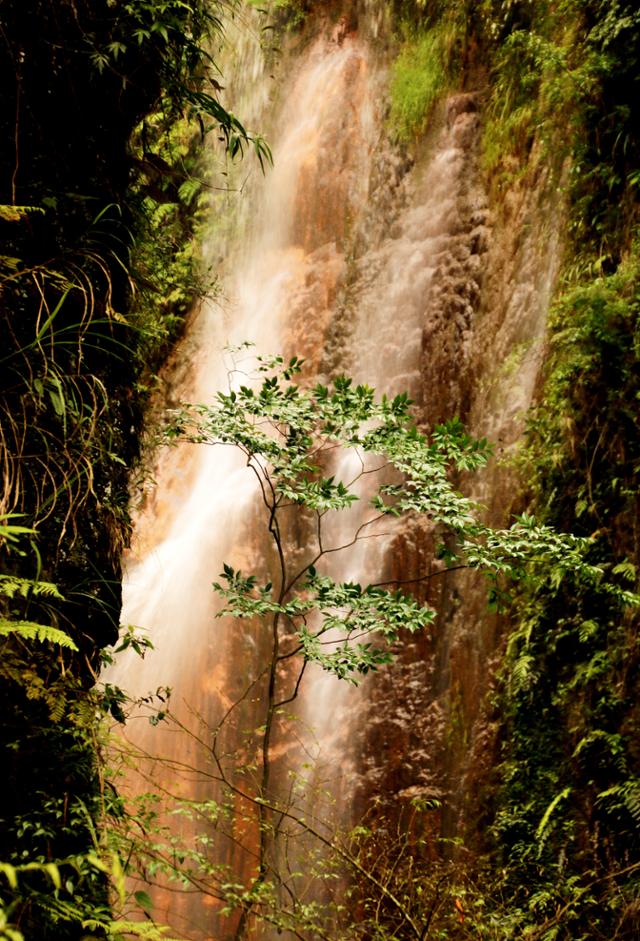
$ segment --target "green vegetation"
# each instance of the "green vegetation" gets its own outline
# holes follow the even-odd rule
[[[331,821],[330,805],[318,787],[293,768],[284,776],[276,756],[291,732],[291,704],[297,699],[310,663],[352,684],[393,660],[404,636],[431,627],[436,612],[418,596],[400,591],[393,581],[362,585],[333,578],[326,572],[329,559],[347,560],[360,541],[385,538],[394,520],[416,514],[429,520],[438,538],[442,570],[466,566],[486,572],[492,595],[501,594],[507,582],[528,575],[550,589],[568,578],[624,601],[624,590],[602,583],[600,568],[583,561],[590,541],[562,535],[524,515],[506,530],[493,530],[480,523],[477,507],[452,486],[455,473],[482,468],[491,452],[486,442],[469,439],[458,420],[437,427],[428,439],[414,428],[407,395],[377,401],[373,390],[342,377],[309,389],[294,379],[303,363],[259,358],[255,369],[244,351],[236,350],[231,375],[243,384],[217,396],[213,406],[190,406],[173,414],[167,435],[202,445],[233,445],[241,451],[247,472],[254,475],[272,562],[265,572],[241,572],[225,564],[220,581],[212,586],[225,603],[219,615],[245,620],[261,655],[216,727],[191,733],[174,719],[202,755],[196,768],[186,768],[173,758],[171,765],[208,782],[204,801],[177,802],[173,809],[197,823],[196,849],[177,839],[157,838],[150,847],[131,826],[119,828],[123,854],[145,872],[149,865],[185,887],[192,887],[225,905],[222,932],[238,939],[254,936],[262,922],[304,937],[340,935],[344,939],[386,935],[418,941],[433,920],[436,888],[425,861],[413,858],[406,833],[398,832],[398,860],[376,849],[380,824],[345,831]],[[245,834],[229,864],[220,849],[239,832]],[[438,802],[412,805],[413,817],[427,814]],[[336,545],[334,526],[338,513],[348,517]],[[349,883],[352,903],[345,907],[340,889]],[[286,537],[294,529],[299,537],[293,546]],[[436,576],[432,573],[415,580],[416,586]],[[323,900],[325,882],[329,881],[330,898]],[[348,471],[341,463],[351,457]]]
[[[488,117],[483,136],[483,161],[486,172],[507,171],[516,160],[525,165],[535,141],[546,144],[546,155],[563,129],[560,157],[569,155],[576,129],[573,125],[578,119],[576,105],[593,93],[595,77],[593,60],[584,54],[573,32],[567,29],[567,17],[559,17],[560,25],[546,17],[542,33],[529,29],[517,29],[508,35],[497,51]],[[556,29],[560,34],[556,41]]]
[[[447,20],[426,30],[405,26],[405,36],[391,71],[390,93],[391,101],[388,123],[391,131],[398,141],[407,143],[412,141],[426,130],[435,106],[452,82],[452,78],[459,66],[461,58],[459,25],[453,20]]]
[[[273,31],[276,37],[287,32],[293,32],[301,28],[309,11],[309,5],[308,0],[272,0],[268,3],[263,3],[259,0],[251,0],[251,5],[268,19],[263,29],[269,32]]]
[[[569,228],[564,267],[565,277],[550,320],[549,354],[540,402],[531,416],[525,475],[532,482],[531,505],[550,525],[594,538],[589,558],[603,567],[609,578],[632,590],[638,587],[637,488],[640,448],[638,433],[640,277],[637,258],[637,198],[635,183],[640,115],[633,91],[640,75],[637,48],[640,20],[634,5],[575,2],[549,8],[540,3],[512,8],[508,20],[494,20],[498,52],[495,57],[489,120],[484,137],[486,168],[501,189],[515,176],[535,172],[541,161],[555,161],[556,181],[563,161],[568,161]],[[495,708],[500,720],[499,793],[490,805],[491,837],[487,842],[504,873],[486,890],[488,897],[510,899],[500,916],[506,936],[558,939],[630,939],[637,936],[640,859],[638,788],[640,774],[636,613],[567,579],[550,590],[533,581],[517,601]]]
[[[486,571],[493,594],[501,594],[505,580],[520,579],[526,571],[550,590],[570,577],[587,589],[624,602],[625,589],[601,584],[602,568],[583,561],[590,540],[561,535],[525,515],[504,531],[490,530],[478,520],[476,506],[452,487],[452,474],[481,468],[491,453],[486,442],[469,439],[458,420],[436,428],[429,439],[418,433],[411,420],[408,396],[376,401],[373,390],[344,378],[307,390],[293,379],[303,366],[299,360],[260,359],[254,376],[243,358],[232,371],[247,376],[237,390],[219,394],[215,406],[192,406],[174,414],[167,435],[203,444],[233,444],[242,451],[264,503],[266,529],[273,542],[274,571],[261,577],[225,567],[215,589],[225,602],[222,614],[259,623],[259,642],[268,655],[234,705],[202,742],[208,760],[196,773],[214,789],[204,801],[177,802],[172,809],[198,822],[196,849],[165,833],[155,806],[128,811],[101,769],[98,717],[108,712],[122,720],[123,693],[108,686],[101,694],[58,670],[44,682],[38,657],[25,671],[28,655],[6,651],[2,674],[32,702],[29,738],[21,730],[20,754],[29,742],[38,748],[44,735],[69,761],[61,792],[48,784],[37,812],[30,793],[28,805],[11,820],[14,857],[3,868],[9,900],[3,904],[8,938],[19,939],[23,920],[59,937],[74,937],[78,927],[114,937],[133,933],[155,940],[159,931],[112,916],[106,893],[110,883],[129,904],[122,882],[126,874],[160,873],[221,902],[235,938],[246,938],[260,922],[282,929],[358,938],[364,929],[418,940],[434,920],[440,875],[430,880],[425,862],[414,859],[407,836],[399,829],[395,862],[376,848],[380,823],[343,832],[324,817],[306,816],[315,786],[298,778],[294,789],[274,774],[277,744],[310,662],[351,683],[392,660],[402,635],[431,626],[435,613],[430,606],[387,583],[366,585],[336,581],[318,570],[331,554],[350,551],[359,540],[375,538],[377,524],[411,513],[428,516],[440,538],[443,569],[465,566]],[[255,863],[222,864],[210,853],[211,831],[231,839],[240,822],[255,831],[258,847]],[[311,886],[337,883],[328,900],[307,901],[298,868],[280,860],[283,839],[299,867],[297,853],[312,861]],[[328,544],[327,521],[337,513],[347,512],[360,500],[368,506],[341,546]],[[307,531],[308,556],[289,550],[285,534],[293,525]],[[354,469],[344,481],[331,472],[339,448],[353,455]],[[261,703],[260,725],[237,717],[249,695]],[[339,887],[347,881],[353,905],[344,908]],[[151,902],[140,891],[130,901],[147,910]],[[255,742],[255,756],[240,758],[247,741]],[[226,726],[234,713],[233,745],[230,749]],[[414,805],[413,818],[434,808]],[[452,879],[446,898],[461,891]],[[121,646],[140,643],[129,634]]]
[[[530,417],[529,446],[522,463],[530,508],[551,526],[593,539],[588,557],[622,588],[638,588],[639,350],[638,188],[640,45],[640,17],[635,3],[574,0],[558,3],[487,0],[466,8],[468,71],[488,81],[482,140],[482,164],[498,216],[508,188],[538,184],[546,173],[549,189],[563,188],[569,213],[561,286],[550,321],[549,354],[538,406]],[[640,859],[637,614],[611,597],[567,579],[556,585],[542,585],[535,576],[523,583],[514,608],[499,683],[488,715],[498,729],[496,765],[484,787],[489,791],[470,812],[473,822],[481,819],[486,832],[465,834],[476,857],[449,875],[464,904],[464,923],[444,933],[447,938],[626,939],[637,938]],[[411,4],[415,34],[448,22],[450,3]],[[440,95],[446,87],[442,77],[426,81],[424,85]]]
[[[483,139],[484,165],[494,185],[505,186],[514,174],[525,173],[534,141],[540,145],[535,159],[528,164],[532,173],[541,160],[554,166],[558,178],[564,160],[570,161],[570,192],[573,209],[572,234],[579,254],[589,245],[595,258],[615,266],[629,246],[637,217],[637,155],[640,137],[636,90],[639,71],[640,18],[633,0],[612,4],[595,0],[567,0],[561,4],[484,2],[476,17],[478,38],[490,67],[490,95]]]
[[[135,341],[132,350],[138,361],[138,370],[142,382],[148,382],[181,332],[185,318],[195,301],[215,291],[215,278],[204,271],[199,252],[199,230],[209,205],[209,173],[202,165],[200,154],[201,134],[187,119],[174,119],[155,113],[136,129],[132,144],[139,176],[131,190],[131,199],[136,211],[137,231],[128,266],[136,287],[131,304],[130,321],[135,332]]]
[[[504,724],[500,789],[493,831],[505,864],[504,890],[513,897],[519,931],[548,923],[549,938],[633,938],[637,931],[637,896],[640,888],[639,831],[640,780],[637,615],[569,580],[549,591],[534,583],[517,605],[518,625],[511,635],[504,668],[504,687],[499,702]],[[594,536],[591,558],[622,586],[637,587],[638,472],[640,455],[637,421],[640,390],[640,267],[634,250],[613,274],[569,289],[559,297],[551,322],[552,335],[544,398],[531,419],[530,462],[535,469],[536,503],[548,523]]]
[[[264,384],[221,397],[217,409],[195,410],[176,419],[174,433],[210,442],[228,439],[243,448],[265,490],[278,577],[226,569],[217,588],[231,613],[267,626],[266,722],[244,724],[259,753],[252,762],[223,746],[224,729],[214,730],[211,779],[220,797],[185,808],[203,827],[200,843],[180,856],[151,810],[126,811],[103,769],[101,718],[124,719],[126,699],[118,689],[94,690],[103,647],[116,640],[120,597],[119,555],[128,538],[128,484],[148,389],[194,298],[212,289],[213,281],[198,265],[196,235],[210,180],[198,162],[199,140],[213,129],[229,159],[251,150],[261,166],[270,161],[268,147],[219,102],[215,55],[223,34],[220,10],[201,0],[37,0],[31,5],[5,0],[0,15],[0,126],[6,146],[0,155],[0,461],[3,483],[0,524],[0,667],[5,797],[0,825],[0,937],[6,941],[78,941],[87,937],[162,936],[154,923],[129,921],[130,908],[150,913],[146,893],[125,894],[124,871],[161,871],[221,902],[239,938],[260,921],[305,937],[559,941],[631,941],[639,935],[640,774],[637,617],[627,605],[638,585],[638,444],[640,267],[638,261],[640,15],[633,0],[485,0],[481,4],[404,3],[398,56],[391,71],[389,128],[401,146],[416,142],[446,90],[486,80],[482,164],[494,197],[550,165],[570,204],[562,286],[550,324],[549,359],[526,455],[530,510],[509,531],[490,533],[451,484],[458,470],[478,468],[488,452],[452,422],[427,441],[409,427],[406,398],[375,404],[371,390],[341,381],[308,392],[289,381],[300,365],[272,362]],[[443,530],[442,564],[489,568],[495,598],[513,575],[521,581],[492,710],[499,753],[481,809],[484,831],[457,850],[439,844],[432,803],[416,801],[400,819],[375,818],[348,832],[312,825],[302,808],[316,795],[310,782],[294,782],[285,796],[271,774],[274,735],[309,661],[353,682],[393,658],[405,630],[429,628],[434,612],[390,585],[358,586],[318,574],[319,558],[293,563],[281,554],[292,515],[304,532],[317,533],[326,517],[354,503],[351,482],[337,482],[322,452],[338,444],[381,455],[404,475],[381,483],[373,509],[381,516],[423,511]],[[257,837],[258,865],[240,885],[211,860],[206,830],[232,833],[239,800]],[[274,853],[275,833],[307,848],[286,870]],[[324,902],[306,896],[299,858],[325,887]],[[296,25],[307,6],[279,2],[276,18]],[[140,828],[156,835],[152,867]],[[338,647],[324,646],[328,629],[339,632]],[[144,652],[143,642],[128,634],[122,642]]]
[[[201,137],[212,129],[221,139],[221,153],[230,159],[251,149],[261,165],[270,159],[268,147],[220,103],[214,52],[222,40],[221,9],[199,0],[38,0],[29,4],[8,0],[0,13],[0,127],[5,145],[0,155],[0,409],[0,550],[1,742],[6,796],[0,822],[2,937],[64,941],[111,930],[82,927],[91,914],[108,917],[107,878],[113,875],[110,857],[97,866],[96,820],[105,810],[99,754],[99,720],[104,711],[119,712],[117,691],[100,697],[92,690],[104,646],[117,641],[120,604],[120,555],[129,535],[128,488],[130,467],[137,459],[141,417],[149,384],[194,299],[205,290],[193,244],[200,188],[196,151]],[[13,542],[16,535],[31,539],[31,551]]]

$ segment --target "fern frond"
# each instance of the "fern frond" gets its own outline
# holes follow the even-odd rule
[[[596,800],[600,803],[605,803],[609,810],[616,810],[624,806],[636,823],[640,825],[640,781],[637,779],[630,780],[613,786],[599,793]]]
[[[78,649],[73,640],[62,630],[28,621],[12,621],[0,616],[0,636],[9,636],[14,633],[26,640],[36,640],[40,642],[50,642],[74,650]]]
[[[171,929],[164,926],[130,921],[122,919],[118,919],[105,926],[109,933],[109,937],[117,937],[125,933],[146,941],[184,941],[184,939],[167,937],[166,932]]]
[[[514,693],[525,692],[533,686],[537,680],[537,676],[533,668],[535,663],[535,659],[532,655],[525,653],[521,653],[518,657],[514,664],[511,675],[511,682]]]
[[[551,829],[551,820],[555,811],[560,803],[568,798],[571,793],[571,787],[566,787],[559,793],[553,799],[548,806],[538,826],[536,833],[536,837],[539,843],[539,855],[542,850]]]
[[[55,724],[57,724],[61,722],[65,714],[67,706],[67,699],[63,692],[53,700],[49,709],[49,716],[51,721]]]
[[[52,597],[63,601],[63,598],[58,589],[54,584],[47,582],[34,580],[17,576],[0,573],[0,595],[5,597],[12,598],[17,595],[25,598],[31,595],[35,596]]]
[[[8,863],[0,862],[0,874],[4,875],[11,889],[16,889],[18,884],[16,867]]]

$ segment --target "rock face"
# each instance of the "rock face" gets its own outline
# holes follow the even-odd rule
[[[413,161],[388,142],[383,108],[386,71],[375,55],[365,25],[360,32],[337,25],[287,60],[280,106],[271,117],[276,168],[263,193],[255,191],[241,245],[230,249],[226,285],[229,308],[223,329],[217,310],[204,309],[193,325],[199,366],[191,378],[198,397],[206,398],[225,377],[211,366],[213,348],[257,338],[261,351],[303,355],[320,381],[343,372],[389,396],[407,390],[416,403],[417,420],[426,429],[459,415],[474,433],[494,439],[498,457],[509,457],[517,445],[538,372],[547,304],[557,264],[560,211],[538,213],[546,182],[511,191],[508,214],[492,205],[479,169],[480,97],[472,91],[445,99]],[[470,798],[491,763],[491,729],[483,708],[502,627],[487,611],[483,583],[469,574],[446,574],[434,556],[436,538],[427,520],[411,520],[378,550],[363,543],[336,563],[336,576],[364,582],[417,582],[416,592],[441,612],[430,635],[402,640],[397,663],[353,695],[334,679],[314,678],[297,702],[303,728],[312,727],[333,779],[340,782],[335,803],[344,824],[366,815],[372,803],[396,814],[416,795],[439,800],[443,809],[432,820],[433,835],[457,835],[472,811]],[[154,676],[173,686],[176,699],[197,697],[196,711],[212,721],[263,674],[264,639],[258,632],[212,633],[212,609],[202,590],[207,570],[215,577],[224,559],[253,571],[268,563],[249,495],[237,483],[237,468],[206,457],[183,468],[184,453],[157,477],[168,493],[154,504],[168,509],[166,525],[151,520],[156,545],[142,522],[137,542],[145,548],[126,590],[129,619],[146,627],[165,643],[125,678],[132,691],[143,691]],[[505,523],[518,490],[514,471],[496,462],[473,485],[491,523]],[[240,741],[262,724],[257,694],[245,726],[237,729]],[[285,740],[286,724],[279,745],[283,763],[305,761]],[[188,916],[205,931],[209,914],[193,910]],[[308,551],[302,526],[294,554]],[[170,573],[159,590],[158,562]],[[338,527],[331,531],[332,545],[345,541]],[[208,650],[196,663],[189,650]]]
[[[485,508],[486,520],[494,525],[507,525],[511,514],[518,511],[519,481],[513,463],[540,372],[548,307],[559,262],[562,204],[549,198],[549,179],[541,176],[508,192],[505,205],[492,206],[480,179],[477,156],[480,116],[477,96],[468,94],[452,96],[445,105],[449,139],[460,154],[460,171],[450,192],[451,207],[427,294],[422,333],[418,399],[425,428],[458,415],[472,434],[493,441],[496,457],[479,476],[463,485]],[[486,701],[499,655],[504,624],[487,609],[486,584],[474,573],[443,574],[433,562],[433,541],[427,525],[414,523],[397,540],[393,550],[393,576],[403,580],[428,574],[425,593],[440,615],[430,638],[406,639],[397,666],[369,685],[369,709],[361,731],[362,774],[358,812],[362,813],[373,795],[383,798],[388,809],[401,810],[404,795],[414,789],[442,800],[440,828],[445,838],[465,833],[471,844],[482,845],[482,831],[477,827],[479,796],[489,780],[494,760],[492,724]]]
[[[444,245],[438,256],[431,289],[426,307],[422,339],[421,374],[423,420],[428,427],[451,417],[464,415],[468,410],[468,391],[461,380],[468,368],[476,317],[481,301],[481,285],[486,272],[485,256],[489,242],[487,198],[480,183],[477,165],[479,118],[477,111],[477,95],[460,93],[446,101],[446,117],[451,144],[460,153],[460,169],[455,182],[454,202]]]
[[[542,176],[508,191],[503,204],[492,206],[479,169],[478,152],[482,102],[476,93],[448,97],[424,153],[418,154],[413,167],[399,161],[393,150],[381,148],[371,167],[367,208],[352,202],[351,240],[340,230],[324,248],[345,243],[347,262],[340,273],[333,307],[323,319],[293,317],[293,335],[313,337],[313,355],[325,374],[342,369],[390,394],[407,389],[416,401],[420,423],[427,430],[445,420],[460,416],[475,436],[486,436],[495,443],[496,459],[471,485],[491,524],[506,525],[517,506],[519,483],[510,461],[517,448],[540,369],[547,311],[558,263],[562,206],[548,197],[548,179]],[[384,562],[378,556],[363,563],[370,577],[373,565],[385,566],[385,577],[409,580],[429,576],[420,591],[441,613],[431,637],[405,640],[397,663],[369,684],[358,708],[341,714],[346,730],[338,747],[354,774],[354,817],[365,814],[372,798],[392,807],[417,790],[442,800],[441,827],[445,836],[455,836],[475,816],[474,795],[492,766],[491,725],[483,707],[500,647],[502,627],[498,618],[488,612],[484,581],[470,573],[444,574],[434,560],[434,539],[427,523],[415,521],[397,536]]]

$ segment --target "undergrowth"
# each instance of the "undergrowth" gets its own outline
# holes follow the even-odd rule
[[[504,862],[504,889],[512,896],[521,929],[546,938],[637,938],[640,883],[640,736],[638,619],[636,612],[568,581],[550,589],[531,584],[521,597],[503,668],[503,688],[497,703],[502,719],[501,785],[495,809],[493,837]],[[640,266],[635,245],[615,273],[566,288],[556,303],[550,323],[550,350],[542,403],[532,412],[527,466],[534,469],[535,504],[551,525],[596,538],[591,558],[625,589],[637,590],[640,539],[637,479],[640,462],[637,416],[640,397]],[[546,924],[546,934],[535,934],[534,927]]]
[[[406,24],[403,29],[404,36],[398,55],[391,68],[390,85],[390,108],[388,123],[391,134],[399,142],[410,143],[425,131],[438,101],[453,82],[461,63],[461,25],[452,17],[426,29]]]
[[[478,10],[477,35],[490,70],[490,91],[483,134],[483,164],[490,184],[497,194],[522,174],[537,172],[541,166],[567,164],[569,171],[569,198],[572,209],[570,234],[576,254],[588,257],[611,273],[631,246],[632,234],[637,223],[638,149],[640,142],[640,121],[635,90],[640,69],[640,15],[633,0],[613,4],[592,0],[568,0],[552,6],[543,2],[510,3],[487,0]],[[534,159],[530,159],[535,142],[537,149]]]
[[[263,169],[271,158],[267,145],[220,104],[215,51],[223,40],[222,7],[197,0],[37,0],[29,4],[7,0],[0,16],[0,128],[5,143],[0,160],[0,521],[10,518],[35,534],[32,550],[9,553],[6,539],[0,534],[2,647],[0,702],[4,718],[0,730],[7,790],[0,833],[1,899],[0,934],[7,938],[78,939],[88,932],[81,924],[92,903],[102,911],[107,904],[106,873],[85,859],[95,850],[94,829],[105,799],[100,780],[96,718],[103,708],[117,710],[117,700],[98,700],[92,690],[100,664],[100,649],[117,640],[120,609],[120,557],[129,535],[128,481],[137,456],[142,415],[153,377],[192,304],[211,287],[199,264],[194,237],[207,180],[200,175],[197,152],[202,137],[213,130],[227,160],[251,151]],[[37,869],[73,857],[70,870]],[[43,585],[56,585],[57,595],[43,593]]]

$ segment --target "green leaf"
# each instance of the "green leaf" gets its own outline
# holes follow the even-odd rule
[[[4,875],[11,889],[16,889],[18,885],[17,872],[16,868],[10,864],[0,862],[0,873]]]
[[[44,871],[48,874],[55,888],[60,890],[62,887],[62,881],[59,868],[55,863],[45,863],[43,866]]]
[[[572,792],[572,787],[567,787],[557,794],[549,804],[536,830],[536,838],[541,845],[540,850],[545,841],[550,826],[550,822],[554,813],[560,804],[568,798]]]
[[[141,890],[134,893],[134,897],[138,905],[146,911],[151,911],[153,907],[153,903],[150,897],[147,892]]]
[[[13,621],[0,616],[0,636],[10,636],[14,634],[26,640],[36,640],[41,643],[53,643],[72,650],[77,651],[78,647],[72,639],[64,632],[56,628],[39,624],[33,622],[17,620]]]

